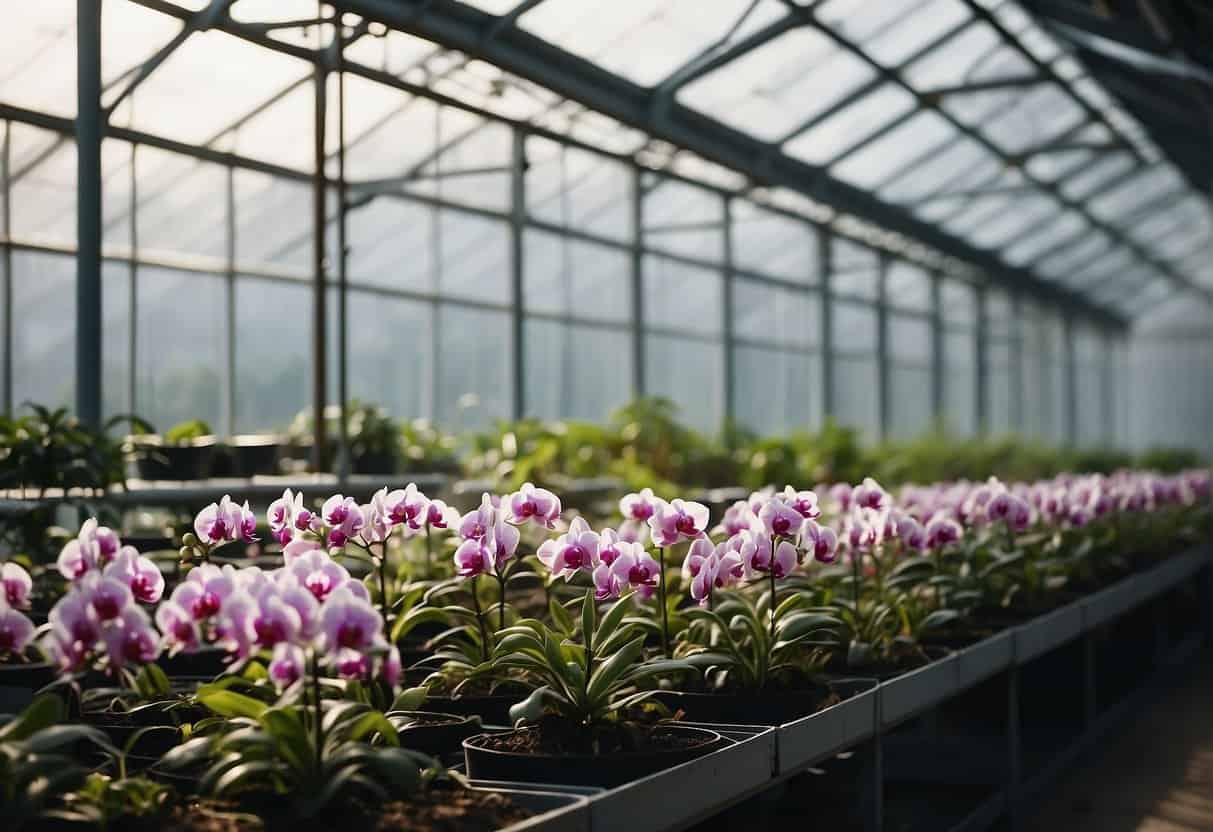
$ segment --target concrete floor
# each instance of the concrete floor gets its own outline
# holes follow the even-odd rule
[[[1193,660],[1195,669],[1118,732],[1094,748],[1044,798],[1039,812],[1023,819],[1022,830],[1048,832],[1213,832],[1213,650],[1206,649]]]

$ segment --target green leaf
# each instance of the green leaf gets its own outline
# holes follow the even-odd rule
[[[395,698],[391,706],[390,710],[395,711],[402,711],[417,710],[424,702],[428,694],[428,689],[424,687],[413,687],[401,691]]]
[[[574,629],[574,624],[572,619],[567,610],[556,598],[552,598],[549,602],[549,610],[555,629],[563,635],[568,635],[572,633]]]
[[[598,667],[594,669],[589,682],[588,697],[592,700],[597,699],[605,695],[639,659],[643,652],[645,637],[640,636],[626,644]]]
[[[544,707],[547,702],[557,698],[554,692],[548,686],[543,686],[532,691],[528,697],[522,701],[511,706],[509,710],[510,721],[515,725],[521,722],[536,723],[543,715]]]
[[[586,649],[592,651],[594,646],[593,642],[595,634],[596,618],[595,598],[593,589],[587,589],[582,605],[581,618],[583,642]]]
[[[267,704],[251,697],[228,690],[216,690],[203,693],[201,689],[198,695],[199,702],[217,715],[229,717],[242,716],[254,718],[259,718],[269,708]]]
[[[778,623],[776,631],[779,637],[785,640],[792,640],[816,630],[843,627],[842,621],[833,616],[816,613],[794,613]]]
[[[54,694],[42,694],[34,699],[16,718],[0,729],[0,741],[20,741],[49,726],[62,722],[65,717],[66,708],[63,699]]]
[[[377,711],[372,711],[361,715],[348,732],[348,740],[353,741],[360,741],[371,737],[377,733],[386,745],[394,746],[399,745],[399,738],[395,729],[383,714]]]

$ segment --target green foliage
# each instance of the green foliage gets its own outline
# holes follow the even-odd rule
[[[300,705],[269,706],[259,700],[231,691],[213,691],[203,701],[227,718],[208,724],[214,733],[194,737],[166,754],[160,764],[172,770],[205,767],[198,786],[201,794],[230,799],[279,797],[301,818],[310,818],[327,808],[386,802],[414,793],[429,778],[436,763],[427,756],[401,747],[396,729],[384,714],[360,702],[326,702],[319,732],[310,708]]]
[[[1137,465],[1143,469],[1154,470],[1166,474],[1174,473],[1187,469],[1199,467],[1203,464],[1199,453],[1194,450],[1159,446],[1148,449],[1138,457]]]
[[[403,425],[401,429],[401,449],[409,472],[430,472],[459,474],[461,470],[458,452],[458,440],[454,435],[441,430],[425,419],[416,419]]]
[[[353,399],[348,404],[346,410],[346,424],[351,456],[355,458],[386,453],[396,455],[400,454],[402,434],[396,421],[387,415],[386,411],[380,406]],[[288,428],[287,437],[293,444],[305,444],[311,441],[314,428],[314,415],[311,408],[306,408],[298,413]],[[327,435],[333,438],[341,435],[341,408],[331,404],[323,410]]]
[[[710,609],[692,608],[682,613],[691,621],[678,654],[703,670],[711,688],[758,691],[768,687],[778,677],[807,677],[823,666],[831,650],[838,646],[838,633],[844,623],[828,613],[809,609],[807,595],[791,593],[775,609],[774,639],[770,632],[770,592],[763,592],[755,599],[744,593],[719,594],[720,602]]]
[[[525,619],[499,633],[497,667],[519,670],[536,685],[529,698],[511,708],[511,717],[516,721],[537,722],[545,712],[553,712],[574,723],[588,727],[617,716],[622,711],[652,697],[653,691],[637,689],[637,683],[653,677],[695,671],[694,664],[680,660],[644,660],[645,631],[626,618],[631,606],[628,597],[621,598],[600,618],[597,613],[593,591],[588,589],[582,602],[580,620],[581,644],[535,619]]]
[[[32,821],[61,807],[64,796],[85,783],[86,770],[74,754],[81,745],[90,743],[114,755],[118,753],[99,730],[87,726],[62,724],[66,716],[66,706],[61,698],[50,693],[37,697],[20,715],[6,718],[0,729],[0,817],[4,817],[4,828],[16,832]]]
[[[0,488],[30,488],[41,492],[49,488],[70,488],[79,487],[103,490],[124,480],[124,458],[122,444],[109,436],[109,431],[123,422],[150,430],[148,423],[133,416],[114,416],[98,430],[84,425],[69,415],[65,408],[53,409],[27,402],[28,415],[12,418],[0,417]]]
[[[200,419],[193,419],[176,424],[165,433],[164,438],[166,443],[174,445],[187,445],[198,439],[214,435],[210,424]]]
[[[116,778],[94,771],[88,775],[78,790],[66,796],[64,810],[55,813],[57,817],[90,825],[100,829],[119,828],[134,821],[155,819],[164,812],[172,795],[171,787],[142,777]]]

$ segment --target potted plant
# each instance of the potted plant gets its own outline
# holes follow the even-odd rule
[[[401,434],[396,422],[379,406],[352,399],[346,407],[346,433],[350,472],[356,474],[375,475],[395,474],[401,449]],[[311,409],[305,409],[297,415],[288,429],[288,438],[294,451],[309,459],[312,445],[314,418]],[[333,470],[338,441],[341,435],[341,406],[330,405],[323,409],[329,445],[325,459],[320,461],[325,470]]]
[[[135,433],[129,439],[136,471],[142,480],[191,481],[210,477],[217,441],[209,424],[204,421],[195,419],[177,424],[163,435]]]
[[[260,475],[274,475],[279,473],[279,461],[283,446],[283,440],[276,434],[243,434],[230,437],[217,447],[212,472],[215,477],[232,477],[248,479]]]
[[[534,680],[535,690],[510,712],[519,727],[504,733],[479,735],[463,742],[468,775],[480,779],[507,779],[612,787],[676,765],[717,749],[722,743],[720,735],[710,730],[661,721],[636,719],[635,709],[655,694],[639,684],[655,677],[694,669],[683,660],[644,660],[645,634],[641,628],[624,620],[631,607],[627,596],[619,600],[599,619],[593,590],[587,590],[581,605],[581,643],[576,642],[534,619],[524,620],[500,632],[498,668],[519,670]]]
[[[46,661],[34,640],[35,625],[24,611],[29,609],[33,582],[28,572],[16,562],[0,563],[0,713],[14,713],[29,704],[37,691],[53,681],[54,673],[52,665]]]

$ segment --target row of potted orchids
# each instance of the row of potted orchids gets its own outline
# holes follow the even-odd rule
[[[511,495],[488,495],[464,516],[410,486],[376,492],[366,504],[340,494],[315,503],[289,491],[270,505],[262,523],[247,503],[224,499],[199,511],[179,553],[185,575],[171,587],[157,564],[92,519],[64,547],[55,567],[68,587],[40,627],[27,614],[35,582],[23,567],[7,562],[0,573],[0,667],[58,674],[62,700],[87,723],[97,702],[171,734],[170,750],[150,770],[208,798],[248,801],[285,793],[316,795],[292,810],[312,816],[373,797],[382,802],[406,793],[423,807],[434,784],[458,791],[441,765],[416,753],[425,725],[456,724],[455,745],[428,751],[464,751],[468,774],[487,779],[531,779],[610,785],[714,749],[720,736],[667,721],[672,711],[700,721],[781,722],[812,713],[846,694],[840,676],[890,676],[929,662],[935,649],[1047,610],[1071,592],[1093,588],[1203,535],[1210,487],[1207,471],[1167,477],[1131,471],[1111,476],[1064,476],[1034,484],[955,483],[905,488],[895,497],[875,482],[756,492],[713,519],[708,506],[642,491],[619,500],[620,520],[596,529],[584,516],[566,518],[556,494],[527,484]],[[223,562],[226,551],[262,539],[282,552],[275,568]],[[514,730],[484,735],[465,717],[424,716],[415,709],[426,700]],[[140,749],[143,735],[127,726],[125,754]],[[449,577],[415,579],[406,562]],[[116,748],[112,731],[97,746]],[[322,785],[344,771],[337,788]]]

